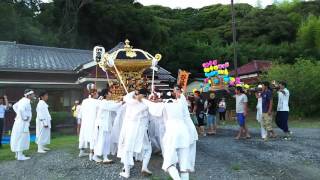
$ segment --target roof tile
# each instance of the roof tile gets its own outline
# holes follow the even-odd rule
[[[243,75],[255,73],[264,71],[270,68],[272,64],[272,62],[271,61],[259,60],[254,60],[250,62],[238,68],[237,67],[237,71],[238,75]],[[236,74],[235,73],[235,71],[233,70],[229,73],[232,75]]]
[[[71,71],[75,68],[84,63],[91,61],[92,57],[92,51],[86,50],[69,49],[61,48],[48,47],[29,45],[17,44],[14,42],[6,42],[0,41],[0,69],[30,70],[37,70],[44,71],[48,70],[57,71]]]

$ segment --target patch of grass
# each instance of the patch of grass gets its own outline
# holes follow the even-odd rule
[[[232,170],[236,171],[240,171],[241,169],[241,168],[240,164],[232,164],[231,166]]]
[[[78,137],[74,135],[65,135],[53,134],[51,140],[51,144],[48,146],[47,147],[53,150],[58,149],[74,149],[75,145],[78,141]],[[10,146],[9,144],[7,145],[3,145],[3,146],[0,150],[0,161],[14,160],[14,153],[10,151]],[[25,154],[29,156],[37,152],[37,145],[34,143],[30,143],[30,149],[27,151],[25,151]]]
[[[168,176],[167,177],[163,177],[153,176],[149,179],[154,180],[172,180],[172,178]]]
[[[309,119],[297,120],[293,120],[291,122],[289,118],[289,127],[300,128],[320,128],[320,118],[318,119]]]
[[[309,160],[305,160],[301,162],[303,163],[301,164],[308,166],[309,166],[313,163]]]

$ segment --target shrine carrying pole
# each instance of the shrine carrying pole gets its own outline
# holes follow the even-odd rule
[[[119,72],[115,64],[113,66],[121,83],[126,93],[128,94],[128,91],[125,85]]]

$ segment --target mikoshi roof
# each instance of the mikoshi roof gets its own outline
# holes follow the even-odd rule
[[[71,49],[50,47],[30,45],[18,44],[14,42],[8,42],[0,41],[0,69],[22,71],[72,71],[80,65],[87,62],[91,61],[92,57],[92,51],[87,50]]]
[[[135,49],[130,45],[130,41],[128,39],[124,41],[126,42],[125,43],[121,42],[113,48],[107,52],[109,54],[116,53],[116,55],[115,59],[120,60],[151,60],[149,56],[148,58],[145,51],[139,49]],[[135,54],[132,56],[128,55],[128,52],[132,52]],[[116,52],[117,51],[119,52]]]

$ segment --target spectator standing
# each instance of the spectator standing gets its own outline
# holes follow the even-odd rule
[[[215,98],[215,94],[211,92],[210,97],[208,100],[207,110],[208,114],[207,120],[208,128],[208,135],[212,135],[216,134],[217,127],[216,122],[217,103],[216,99]]]
[[[262,103],[261,90],[259,89],[262,89],[262,85],[259,85],[258,87],[259,91],[255,93],[257,100],[257,107],[256,105],[257,113],[256,118],[260,125],[261,129],[261,136],[263,140],[265,140],[267,136],[267,132],[264,127],[262,119]]]
[[[287,88],[287,84],[284,82],[280,82],[279,84],[278,97],[278,101],[276,119],[276,123],[279,128],[283,130],[283,131],[286,135],[286,138],[289,138],[291,133],[290,133],[288,125],[289,109],[289,101],[290,93],[288,89]]]
[[[78,100],[76,100],[73,107],[72,108],[72,115],[75,119],[77,124],[76,131],[78,136],[80,131],[81,125],[81,120],[78,116],[78,115],[80,112],[81,105],[80,104]]]
[[[224,125],[226,118],[225,119],[226,114],[226,105],[225,98],[222,98],[219,103],[218,106],[219,118],[220,120]]]
[[[205,130],[205,126],[204,119],[205,121],[204,105],[204,101],[201,97],[200,95],[200,91],[196,91],[194,92],[195,100],[195,105],[193,111],[197,118],[199,130],[199,134],[203,136],[206,136]]]
[[[273,98],[272,91],[270,88],[270,83],[268,82],[263,82],[262,87],[262,91],[261,95],[262,99],[262,120],[264,127],[266,130],[268,135],[267,138],[270,137],[275,138],[276,136],[276,135],[272,127],[272,114]]]
[[[236,96],[235,94],[236,100],[236,108],[237,120],[240,127],[238,134],[238,135],[234,138],[238,140],[239,139],[243,136],[248,139],[250,137],[248,129],[246,125],[246,118],[248,114],[248,99],[242,88],[243,87],[237,87],[236,90]]]
[[[7,110],[9,106],[7,96],[5,95],[2,97],[0,97],[0,149],[2,146],[2,139],[4,124],[6,110]]]

